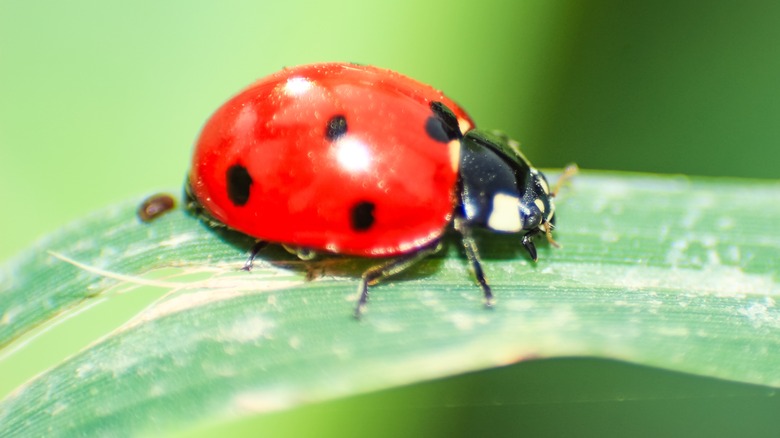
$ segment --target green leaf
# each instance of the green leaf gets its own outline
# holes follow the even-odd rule
[[[448,250],[373,288],[366,315],[360,322],[351,317],[358,277],[369,262],[340,257],[306,265],[275,249],[265,252],[252,273],[238,271],[252,240],[214,229],[178,210],[146,225],[134,217],[140,199],[99,213],[66,228],[4,267],[0,284],[0,354],[10,354],[19,337],[45,323],[77,311],[109,288],[148,281],[171,288],[171,292],[115,331],[22,386],[0,404],[0,432],[9,436],[135,434],[173,430],[199,422],[210,422],[287,408],[542,357],[587,356],[617,359],[684,372],[776,387],[780,386],[780,311],[777,307],[780,236],[780,186],[778,182],[590,173],[578,176],[559,196],[556,237],[563,249],[541,245],[538,264],[528,261],[517,236],[478,234],[487,276],[498,299],[494,308],[486,310],[455,239],[449,239]],[[191,279],[148,279],[157,269],[172,268]],[[50,255],[49,250],[83,264],[78,265]]]

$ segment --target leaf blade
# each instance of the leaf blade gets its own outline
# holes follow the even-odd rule
[[[780,371],[774,366],[780,359],[780,313],[773,303],[780,290],[777,280],[780,234],[774,225],[780,215],[780,183],[591,173],[580,177],[559,201],[559,239],[565,249],[540,248],[540,262],[535,265],[523,257],[518,238],[480,236],[486,269],[498,299],[495,309],[483,310],[479,291],[466,276],[466,263],[454,244],[446,254],[426,259],[416,270],[375,288],[364,321],[350,319],[356,281],[328,276],[309,283],[302,280],[306,269],[285,269],[263,262],[250,277],[226,268],[215,274],[213,282],[178,291],[117,332],[35,380],[0,405],[0,420],[11,432],[40,433],[53,426],[80,433],[159,431],[193,417],[220,419],[262,412],[535,358],[581,355],[618,359],[680,371],[780,387]],[[165,221],[146,228],[146,243],[125,256],[147,255],[143,269],[176,264],[187,266],[240,266],[240,255],[252,242],[239,239],[237,247],[224,242],[179,211]],[[346,259],[326,267],[329,273],[360,272],[361,263]],[[140,269],[120,257],[102,265],[130,274]],[[159,422],[145,425],[134,424],[139,415]],[[96,251],[86,263],[96,265],[104,255]],[[130,205],[116,216],[127,223]],[[62,251],[69,255],[80,246],[71,244]],[[158,242],[178,242],[170,250]],[[755,214],[759,201],[764,204],[760,215]],[[137,236],[127,231],[112,236]]]

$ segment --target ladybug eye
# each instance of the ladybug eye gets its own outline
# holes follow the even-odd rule
[[[434,114],[427,119],[425,129],[427,134],[436,141],[444,143],[448,143],[453,140],[458,139],[462,137],[458,124],[457,118],[452,111],[440,102],[434,101],[429,105]]]
[[[228,168],[226,175],[228,196],[232,203],[238,206],[244,206],[248,201],[250,193],[250,188],[253,183],[253,181],[246,168],[238,163]]]
[[[346,134],[347,130],[347,123],[345,117],[342,115],[336,115],[329,120],[326,127],[326,136],[330,141],[334,141]]]
[[[374,203],[367,201],[362,201],[355,204],[351,209],[350,214],[351,226],[354,231],[366,231],[371,228],[375,221],[374,215],[375,205]]]

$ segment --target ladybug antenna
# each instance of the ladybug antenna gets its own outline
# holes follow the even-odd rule
[[[556,248],[561,248],[561,245],[554,240],[552,236],[552,230],[555,226],[550,222],[545,220],[543,223],[544,228],[545,236],[549,244]]]
[[[550,196],[556,197],[558,193],[562,186],[566,183],[575,175],[579,172],[579,167],[574,163],[570,163],[572,164],[567,165],[563,172],[556,182],[555,186],[553,188]]]

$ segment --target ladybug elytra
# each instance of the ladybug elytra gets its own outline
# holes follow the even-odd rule
[[[482,269],[472,229],[480,228],[502,233],[523,233],[522,243],[534,261],[538,258],[532,237],[543,233],[554,244],[551,235],[555,212],[553,194],[543,174],[530,165],[513,141],[502,135],[476,129],[468,114],[440,91],[395,72],[374,67],[344,63],[324,63],[288,68],[254,83],[220,107],[206,123],[195,146],[186,191],[189,208],[216,222],[259,240],[245,268],[250,268],[255,254],[266,243],[279,243],[305,261],[320,253],[389,258],[363,273],[355,315],[359,317],[366,303],[369,287],[439,250],[444,232],[450,225],[461,234],[464,247],[488,306],[494,299]]]

